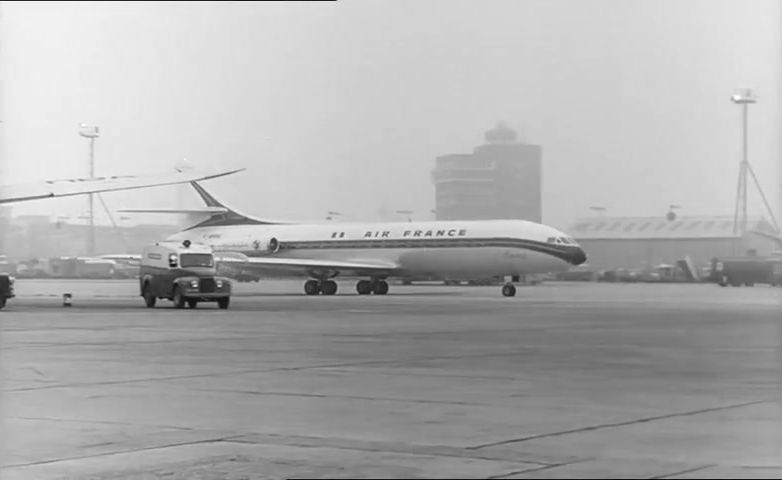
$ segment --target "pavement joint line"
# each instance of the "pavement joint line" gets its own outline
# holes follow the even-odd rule
[[[426,372],[412,372],[408,371],[404,372],[382,371],[373,371],[371,375],[385,375],[396,376],[400,375],[409,376],[426,376],[452,378],[478,379],[495,380],[502,380],[515,381],[524,380],[523,378],[510,376],[490,375],[473,375],[455,374]],[[356,371],[336,368],[335,368],[331,371],[335,372],[356,374]]]
[[[21,468],[49,464],[67,461],[78,460],[116,455],[146,451],[185,446],[203,444],[224,442],[229,440],[235,436],[230,436],[213,438],[183,442],[128,449],[105,452],[88,455],[81,455],[69,457],[65,457],[18,464],[3,465],[1,469]]]
[[[17,417],[6,417],[10,419],[41,421],[45,421],[69,423],[80,423],[87,424],[110,425],[135,426],[147,428],[154,428],[169,429],[183,431],[199,431],[199,429],[191,427],[185,427],[170,425],[147,424],[127,422],[104,420],[78,419],[42,417],[15,416]]]
[[[176,380],[217,376],[222,375],[231,375],[249,373],[264,373],[274,370],[266,369],[248,369],[242,370],[223,372],[183,375],[162,377],[153,377],[132,379],[95,382],[83,382],[64,384],[60,384],[32,387],[24,387],[8,389],[3,389],[4,392],[15,392],[32,391],[48,389],[61,388],[87,387],[92,386],[127,384],[148,382]]]
[[[466,447],[468,449],[475,450],[503,445],[519,443],[538,439],[599,430],[650,422],[654,421],[686,416],[690,416],[724,410],[745,407],[764,403],[768,403],[773,400],[757,400],[759,401],[745,402],[736,404],[676,413],[643,418],[632,420],[602,424],[561,431],[534,435],[512,439]]]
[[[717,466],[717,464],[708,464],[679,471],[662,475],[649,477],[651,479],[660,479],[669,478],[677,476],[698,471]]]
[[[326,448],[380,453],[384,452],[418,456],[425,456],[455,458],[465,458],[492,461],[505,461],[514,463],[544,466],[554,466],[563,465],[563,463],[552,464],[541,461],[517,459],[518,451],[508,454],[478,455],[462,447],[435,445],[408,445],[400,446],[398,442],[366,441],[351,440],[322,437],[309,437],[269,434],[255,434],[251,433],[228,438],[223,442],[256,445],[282,445],[300,448]],[[322,443],[311,443],[317,441]]]
[[[331,448],[348,450],[397,453],[414,455],[477,459],[493,461],[507,461],[519,463],[550,466],[563,465],[568,463],[550,464],[542,461],[522,460],[517,459],[518,451],[507,454],[496,452],[492,455],[481,455],[461,447],[435,445],[413,446],[406,448],[394,448],[394,444],[389,442],[361,442],[355,446],[349,446],[345,444],[358,441],[346,439],[330,439],[326,437],[308,437],[274,434],[246,433],[233,433],[219,437],[215,442],[250,444],[260,444],[283,445],[302,448]],[[156,428],[198,432],[196,428],[167,425],[141,424],[126,422],[102,420],[95,420],[67,419],[44,417],[12,417],[12,419],[33,420],[93,424],[136,426],[147,428]],[[305,443],[309,441],[320,441],[325,443],[318,445]],[[167,445],[150,448],[166,448]],[[329,441],[336,441],[336,444],[329,444]],[[205,441],[197,441],[194,443],[202,443]],[[86,456],[82,458],[89,458],[93,456]]]
[[[302,397],[325,398],[378,401],[400,402],[405,403],[436,404],[456,405],[465,406],[492,406],[491,404],[472,402],[468,402],[441,400],[431,400],[408,398],[400,398],[390,397],[331,394],[296,392],[281,392],[269,391],[269,392],[249,390],[223,389],[209,389],[199,388],[192,391],[199,391],[223,393],[234,393],[264,396],[279,396]]]
[[[594,458],[590,458],[569,462],[546,465],[539,467],[513,471],[502,474],[486,477],[489,479],[502,479],[510,477],[516,475],[520,474],[536,472],[560,467],[595,460]]]

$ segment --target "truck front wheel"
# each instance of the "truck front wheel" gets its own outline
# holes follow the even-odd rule
[[[226,298],[221,298],[217,301],[219,309],[227,309],[229,305],[230,301],[230,297],[224,297]]]
[[[6,304],[7,298],[4,296],[0,296],[0,309],[4,308]]]
[[[182,293],[181,289],[177,286],[174,286],[173,299],[174,308],[180,309],[184,308],[185,304],[185,298]]]

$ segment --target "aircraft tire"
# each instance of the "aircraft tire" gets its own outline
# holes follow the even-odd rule
[[[308,280],[304,285],[305,294],[310,295],[318,295],[321,291],[321,287],[318,281],[314,280]]]
[[[338,286],[336,282],[332,280],[328,280],[321,283],[321,293],[324,295],[333,295],[338,291]]]
[[[384,295],[388,293],[389,287],[388,283],[382,280],[376,281],[378,282],[373,282],[372,287],[372,292],[377,295]]]
[[[372,284],[367,280],[361,280],[357,282],[356,286],[356,290],[359,295],[367,295],[371,293],[372,289]]]

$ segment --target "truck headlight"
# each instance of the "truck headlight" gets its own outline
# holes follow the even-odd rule
[[[216,279],[216,287],[218,288],[222,288],[223,286],[223,281],[218,279],[217,281]]]
[[[198,280],[191,280],[190,282],[190,286],[193,288],[198,288],[199,284]]]
[[[11,276],[9,276],[9,284],[12,285],[13,285],[15,281],[15,277]]]

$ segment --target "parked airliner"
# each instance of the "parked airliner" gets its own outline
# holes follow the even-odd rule
[[[386,294],[389,288],[386,278],[415,275],[484,276],[509,276],[516,282],[521,275],[562,271],[586,261],[586,253],[571,237],[552,227],[537,223],[519,220],[455,221],[379,223],[343,223],[297,224],[267,221],[242,214],[220,202],[196,182],[190,182],[207,205],[205,209],[181,211],[190,215],[202,213],[202,221],[168,238],[169,241],[188,241],[206,244],[212,247],[217,261],[247,271],[290,274],[311,277],[303,286],[307,295],[334,295],[338,288],[334,278],[341,276],[366,277],[355,283],[358,294]],[[502,287],[503,296],[515,296],[516,289],[511,280]],[[149,210],[127,209],[121,211],[174,213],[178,210]]]

